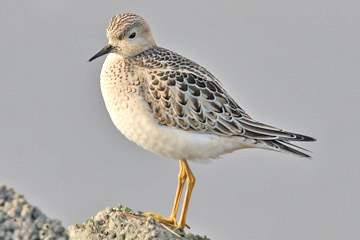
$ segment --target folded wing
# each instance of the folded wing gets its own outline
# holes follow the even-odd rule
[[[147,83],[144,88],[144,97],[148,103],[150,109],[158,120],[160,124],[177,128],[187,131],[195,131],[201,133],[207,133],[225,136],[243,136],[257,140],[262,140],[272,148],[281,151],[290,152],[305,157],[310,156],[294,148],[298,146],[289,143],[289,141],[315,141],[314,138],[303,135],[290,132],[258,122],[250,117],[231,97],[222,87],[219,81],[209,73],[202,67],[199,72],[196,64],[193,69],[182,69],[181,66],[176,68],[156,68],[144,75],[152,77],[146,79]]]

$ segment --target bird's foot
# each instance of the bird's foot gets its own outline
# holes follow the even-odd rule
[[[172,228],[178,230],[183,230],[186,225],[187,228],[191,228],[186,224],[182,225],[178,225],[176,222],[176,218],[172,217],[168,218],[165,217],[152,212],[146,212],[148,213],[143,213],[144,216],[149,217],[153,217],[155,221],[159,222],[171,227]]]

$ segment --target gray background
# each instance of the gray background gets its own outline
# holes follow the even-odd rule
[[[105,29],[110,18],[117,13],[133,12],[142,16],[149,22],[158,45],[171,49],[203,65],[222,81],[223,85],[243,108],[256,119],[275,126],[316,137],[318,142],[301,145],[313,151],[313,161],[285,154],[261,150],[243,150],[227,155],[209,164],[190,164],[198,180],[189,207],[188,222],[194,233],[205,234],[214,239],[358,239],[360,214],[360,162],[358,158],[359,138],[359,116],[360,1],[292,1],[284,0],[252,1],[208,1],[3,1],[0,10],[1,55],[0,104],[0,181],[24,194],[29,202],[40,207],[48,216],[61,219],[66,227],[77,221],[82,222],[103,208],[121,203],[137,210],[150,211],[169,216],[177,183],[178,162],[147,152],[128,140],[115,129],[104,106],[99,86],[99,76],[104,57],[87,64],[87,60],[106,44]]]

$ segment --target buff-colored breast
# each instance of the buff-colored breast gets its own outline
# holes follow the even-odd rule
[[[242,137],[223,137],[210,134],[206,134],[187,131],[172,127],[161,125],[150,110],[148,104],[144,99],[140,91],[142,86],[147,84],[146,81],[139,78],[139,74],[135,66],[132,66],[124,59],[115,54],[109,54],[104,63],[101,74],[101,89],[104,99],[106,107],[114,124],[121,133],[129,139],[144,148],[150,151],[160,155],[176,159],[199,160],[203,160],[211,158],[215,158],[222,154],[230,152],[240,148],[252,146],[249,141]]]

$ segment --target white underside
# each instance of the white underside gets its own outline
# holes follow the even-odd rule
[[[107,58],[104,64],[101,76],[101,89],[107,109],[113,122],[119,131],[130,140],[136,143],[140,146],[154,153],[174,159],[184,159],[194,161],[202,161],[219,157],[220,155],[231,152],[238,149],[253,147],[262,147],[260,142],[255,143],[253,140],[242,137],[225,137],[212,134],[203,134],[189,131],[185,131],[177,128],[160,125],[149,110],[148,106],[143,97],[136,93],[130,93],[124,90],[124,83],[118,82],[114,76],[103,70],[124,60],[114,54],[110,54]]]

